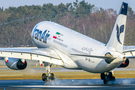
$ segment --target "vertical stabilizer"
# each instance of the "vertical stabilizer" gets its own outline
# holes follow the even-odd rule
[[[128,4],[123,2],[121,7],[120,12],[117,18],[112,32],[109,42],[107,43],[107,47],[109,47],[113,48],[118,52],[122,53],[123,51],[124,38],[125,34],[126,22],[127,14]]]

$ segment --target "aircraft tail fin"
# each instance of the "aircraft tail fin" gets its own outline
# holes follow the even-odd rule
[[[125,34],[126,22],[127,14],[128,4],[123,2],[121,7],[120,12],[116,20],[112,33],[109,41],[106,46],[109,47],[113,48],[118,52],[122,53],[123,51],[124,38]]]

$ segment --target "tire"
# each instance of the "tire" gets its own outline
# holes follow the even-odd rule
[[[47,82],[47,76],[44,72],[42,75],[42,79],[43,81]]]
[[[115,77],[113,75],[111,78],[111,81],[115,81]]]
[[[107,84],[108,83],[107,76],[105,76],[105,78],[103,80],[104,84]]]
[[[54,74],[52,72],[51,75],[49,78],[50,80],[54,80]]]
[[[112,72],[109,72],[109,76],[110,78],[113,77],[112,74]]]
[[[105,74],[103,73],[101,73],[100,76],[103,81],[105,78]]]

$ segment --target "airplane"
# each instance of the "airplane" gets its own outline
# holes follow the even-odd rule
[[[120,12],[117,18],[110,38],[107,44],[102,43],[89,37],[79,33],[73,30],[51,21],[42,21],[35,25],[31,33],[31,36],[34,44],[36,45],[37,49],[32,49],[25,48],[27,49],[15,48],[0,48],[0,57],[4,57],[6,65],[11,69],[18,70],[22,70],[26,68],[27,66],[27,61],[25,60],[38,60],[40,64],[40,65],[45,67],[47,72],[42,74],[42,80],[46,82],[49,80],[54,80],[54,75],[51,71],[51,68],[52,64],[59,65],[63,67],[63,68],[72,69],[82,70],[93,73],[100,73],[101,79],[102,79],[104,84],[106,84],[110,81],[115,81],[115,77],[112,74],[111,70],[115,69],[116,68],[124,68],[128,66],[129,64],[129,59],[134,57],[134,49],[128,49],[128,48],[123,50],[125,32],[127,15],[128,4],[124,2],[123,2],[121,7]]]

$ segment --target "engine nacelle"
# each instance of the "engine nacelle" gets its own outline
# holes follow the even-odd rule
[[[26,61],[22,62],[22,60],[17,58],[8,58],[7,62],[6,60],[5,62],[7,66],[11,69],[16,70],[22,70],[26,68],[27,66],[27,62]]]
[[[118,68],[124,68],[128,66],[129,64],[129,59],[126,59],[126,61],[119,65]]]

